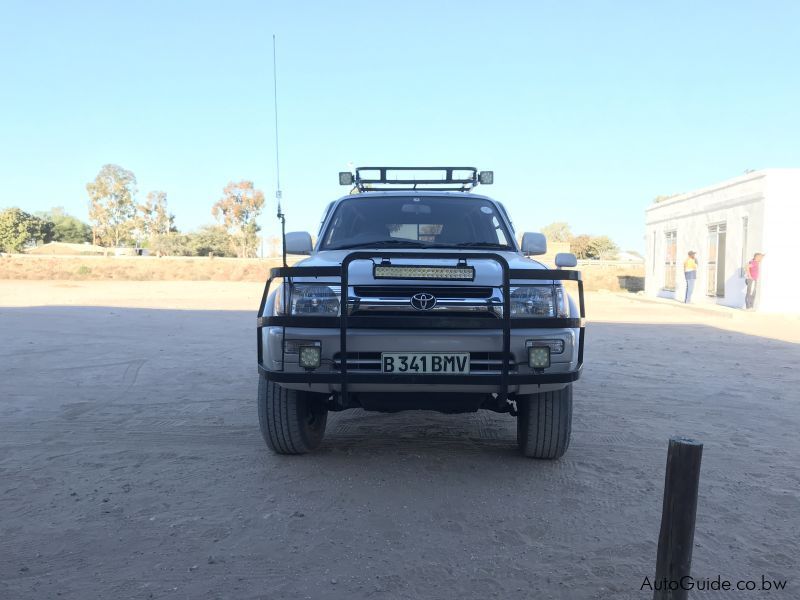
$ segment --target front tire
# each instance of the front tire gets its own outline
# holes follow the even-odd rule
[[[258,398],[259,423],[262,435],[268,447],[277,454],[304,454],[318,447],[323,439],[327,421],[327,408],[317,394],[282,388],[275,383],[267,381],[265,377],[259,375]]]
[[[572,384],[560,390],[517,397],[517,439],[520,452],[526,457],[542,459],[556,459],[562,457],[568,448],[571,434],[572,412]]]

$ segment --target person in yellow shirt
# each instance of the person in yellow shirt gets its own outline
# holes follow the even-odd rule
[[[686,281],[686,286],[685,303],[690,303],[696,280],[697,269],[696,254],[694,251],[689,251],[686,259],[684,262],[684,273]]]

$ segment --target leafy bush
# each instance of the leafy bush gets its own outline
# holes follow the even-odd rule
[[[151,255],[170,256],[192,256],[194,255],[190,242],[190,236],[183,234],[167,234],[165,235],[155,235],[151,237],[148,245]]]
[[[185,234],[170,234],[153,236],[150,241],[149,248],[152,254],[166,256],[204,256],[235,257],[237,253],[233,251],[230,235],[221,227],[215,226],[206,226],[196,232]]]
[[[237,255],[232,246],[232,241],[231,237],[223,227],[215,226],[205,226],[198,231],[189,235],[191,240],[190,245],[193,250],[193,255],[198,256],[236,257]]]

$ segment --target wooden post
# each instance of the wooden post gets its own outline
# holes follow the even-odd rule
[[[669,441],[665,480],[661,525],[658,544],[654,600],[684,600],[688,598],[688,590],[680,586],[681,578],[690,575],[702,452],[703,444],[687,438],[673,437]]]

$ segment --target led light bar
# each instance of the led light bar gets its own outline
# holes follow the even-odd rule
[[[377,265],[374,268],[373,274],[376,279],[424,279],[451,280],[470,281],[474,280],[475,272],[473,267],[461,267],[407,266]]]

